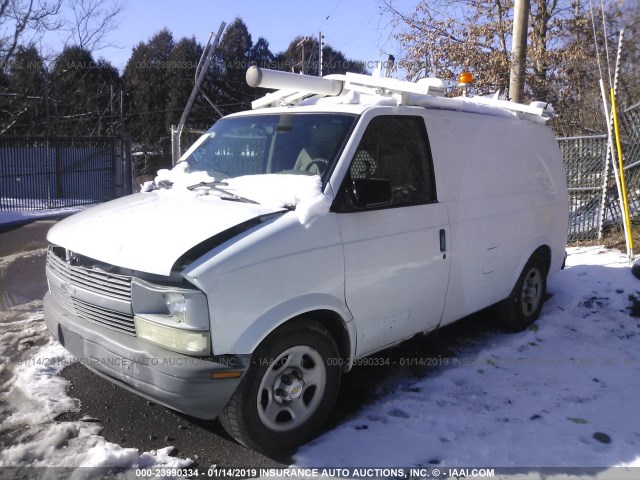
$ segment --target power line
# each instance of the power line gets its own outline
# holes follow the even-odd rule
[[[331,11],[326,17],[318,26],[318,27],[314,30],[319,31],[322,27],[328,20],[331,16],[336,10],[344,0],[338,0],[338,1],[335,5]]]

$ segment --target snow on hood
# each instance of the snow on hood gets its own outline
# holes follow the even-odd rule
[[[161,169],[158,171],[154,180],[145,182],[141,186],[141,192],[147,192],[155,190],[163,182],[171,182],[176,190],[200,183],[212,182],[216,180],[215,178],[210,176],[207,172],[200,171],[196,172],[185,172],[188,167],[187,162],[180,162],[172,169]]]
[[[277,208],[295,208],[300,223],[308,227],[315,220],[329,211],[333,198],[322,193],[322,182],[319,176],[298,175],[292,174],[259,174],[242,176],[223,180],[226,185],[220,185],[221,189],[257,202],[262,205]],[[148,192],[154,190],[164,182],[169,182],[173,184],[172,188],[159,190],[171,195],[185,194],[184,188],[201,183],[216,182],[215,178],[202,171],[190,172],[185,171],[188,167],[187,162],[180,162],[171,170],[163,169],[159,170],[154,180],[146,182],[141,186],[141,192]],[[221,196],[223,192],[209,187],[204,186],[196,190],[201,194]]]
[[[322,184],[320,176],[314,176],[283,174],[265,174],[263,175],[251,175],[232,178],[225,181],[229,184],[225,190],[250,198],[263,205],[275,208],[282,207],[295,207],[296,213],[300,223],[308,227],[315,220],[329,211],[333,198],[322,193]]]

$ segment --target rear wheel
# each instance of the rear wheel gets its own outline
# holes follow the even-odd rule
[[[313,438],[318,432],[334,404],[340,384],[340,368],[337,361],[331,361],[338,358],[338,350],[335,342],[326,329],[309,319],[282,327],[272,334],[257,348],[253,356],[251,365],[237,389],[220,415],[221,423],[228,433],[243,445],[268,454],[286,452]]]
[[[510,296],[498,305],[497,311],[500,323],[509,330],[516,331],[521,331],[533,324],[540,314],[545,298],[546,293],[547,271],[545,259],[540,255],[533,255],[525,266]]]

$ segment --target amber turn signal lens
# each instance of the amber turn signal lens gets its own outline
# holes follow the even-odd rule
[[[213,380],[222,379],[234,378],[238,378],[242,375],[242,371],[224,371],[220,372],[212,372],[209,377]]]

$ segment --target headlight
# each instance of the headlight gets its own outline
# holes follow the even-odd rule
[[[179,322],[182,323],[186,322],[186,311],[187,307],[186,305],[185,296],[181,293],[171,292],[165,293],[165,303],[167,307],[169,314],[173,317]]]
[[[210,339],[208,331],[190,331],[159,324],[142,317],[137,316],[134,318],[137,336],[140,338],[173,351],[190,355],[208,355],[210,352]]]
[[[176,352],[193,355],[208,355],[211,351],[211,347],[207,297],[200,290],[152,284],[139,279],[132,279],[132,305],[137,337]]]

